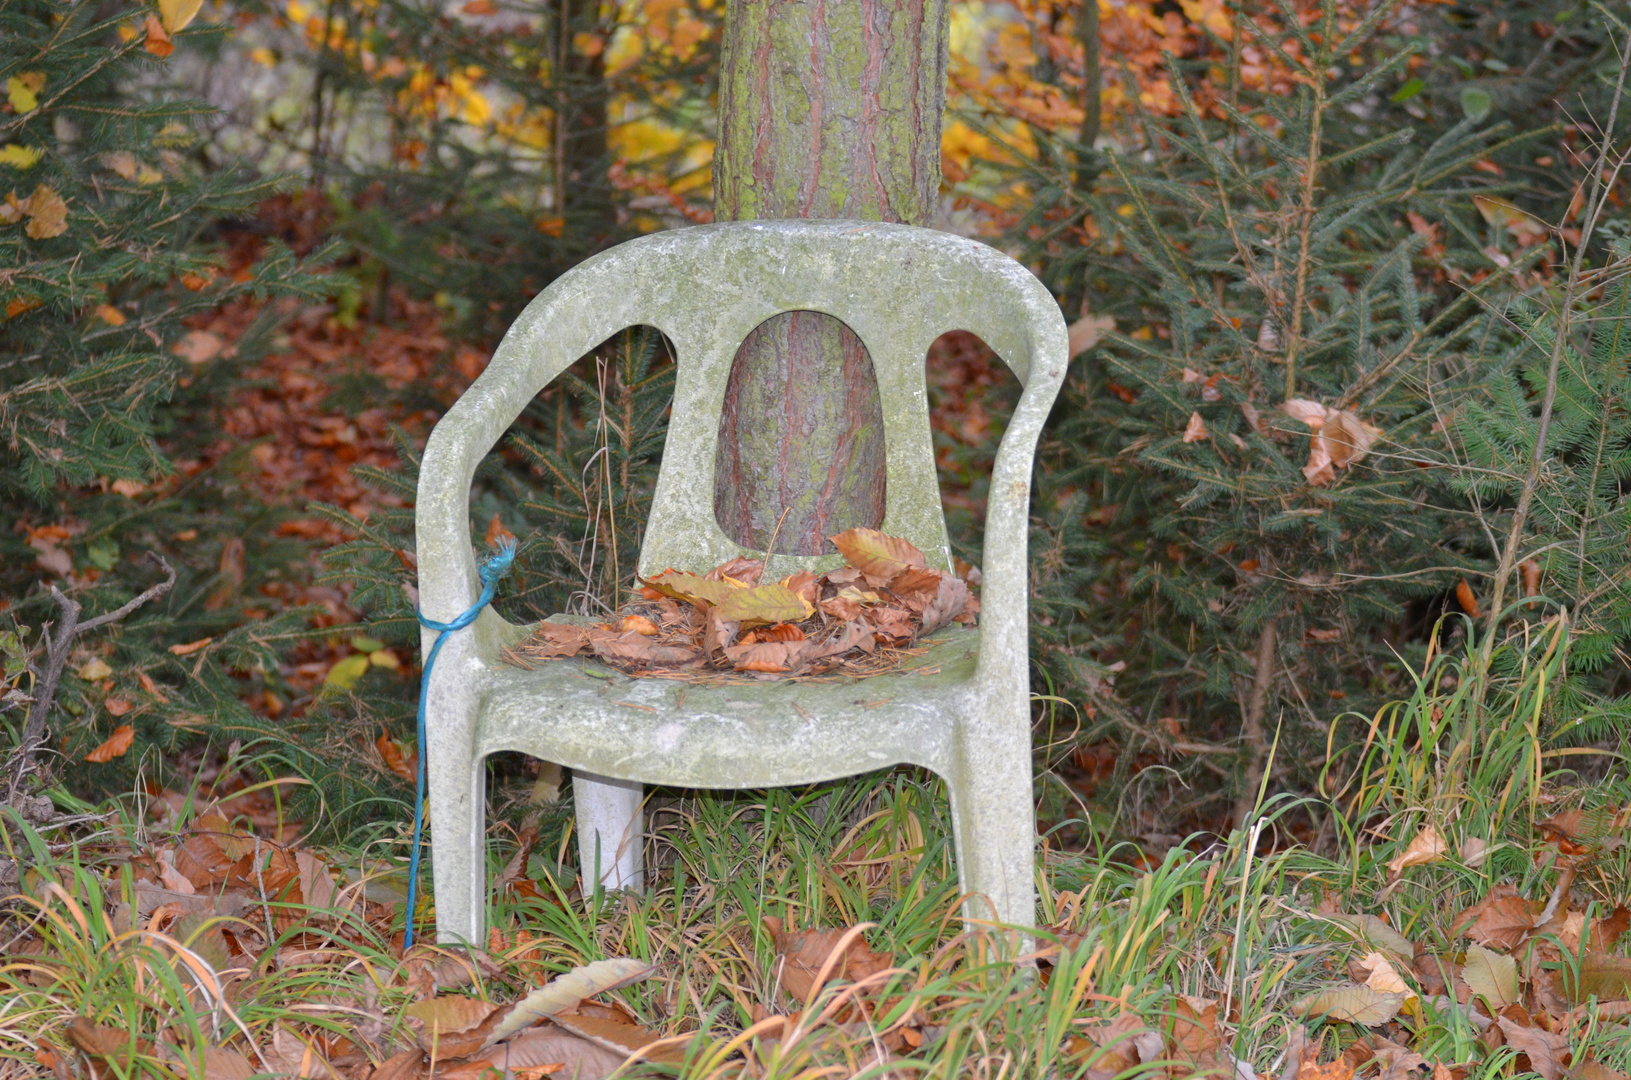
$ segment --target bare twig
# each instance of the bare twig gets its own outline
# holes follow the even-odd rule
[[[144,605],[168,593],[177,582],[176,570],[161,556],[149,550],[148,557],[165,570],[166,579],[144,591],[114,611],[80,622],[81,605],[52,585],[49,590],[61,614],[56,625],[44,624],[41,631],[46,651],[45,669],[21,739],[9,766],[8,802],[18,796],[23,781],[32,770],[33,758],[46,738],[48,718],[60,680],[75,641],[82,634],[122,620]]]

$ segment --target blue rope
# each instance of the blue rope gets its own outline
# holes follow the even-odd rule
[[[420,624],[439,633],[430,650],[423,667],[417,717],[418,759],[414,821],[410,859],[404,951],[412,946],[426,794],[426,779],[428,763],[427,720],[426,712],[430,679],[439,652],[451,633],[468,627],[475,622],[481,611],[491,603],[498,581],[510,571],[516,552],[514,539],[504,538],[499,542],[494,553],[478,570],[483,589],[476,603],[451,621],[443,623],[427,618],[422,611],[416,613]]]

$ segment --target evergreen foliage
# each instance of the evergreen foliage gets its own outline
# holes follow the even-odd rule
[[[1517,456],[1536,409],[1520,390],[1520,333],[1496,315],[1511,294],[1544,292],[1557,278],[1557,249],[1519,208],[1558,222],[1580,173],[1544,169],[1580,142],[1548,122],[1564,110],[1522,115],[1537,86],[1498,75],[1519,64],[1554,93],[1585,87],[1565,105],[1602,104],[1605,24],[1566,4],[1537,15],[1549,33],[1476,35],[1487,19],[1447,26],[1418,11],[1402,25],[1395,5],[1324,6],[1317,18],[1299,21],[1282,5],[1242,5],[1254,21],[1196,64],[1233,71],[1225,88],[1172,61],[1182,117],[1144,117],[1139,145],[1104,149],[1089,187],[1056,175],[1020,228],[1060,291],[1085,297],[1081,310],[1113,313],[1121,329],[1090,353],[1067,388],[1039,483],[1037,655],[1053,692],[1088,703],[1088,740],[1107,730],[1190,771],[1222,776],[1185,801],[1190,810],[1254,786],[1277,737],[1276,774],[1309,779],[1302,766],[1322,760],[1334,714],[1369,716],[1419,661],[1441,613],[1484,595],[1499,552],[1491,539],[1512,491],[1505,479],[1482,477],[1444,429],[1478,428],[1484,413],[1504,413],[1503,467]],[[1621,445],[1614,410],[1581,403],[1554,454],[1584,458],[1604,447],[1599,472],[1557,489],[1548,505],[1577,547],[1591,505],[1609,543],[1620,502],[1608,450]],[[1297,399],[1350,414],[1343,422],[1370,452],[1321,476],[1304,474],[1317,434],[1297,418]],[[1238,74],[1245,49],[1275,56],[1296,75],[1283,86],[1247,86]],[[1602,664],[1625,628],[1604,610],[1581,649],[1585,664]],[[1576,365],[1579,393],[1601,406],[1612,396],[1600,346],[1592,362]],[[1088,248],[1062,246],[1072,203],[1089,207],[1101,238]],[[1510,392],[1475,405],[1511,368]],[[1473,71],[1455,56],[1492,59]]]
[[[298,560],[297,546],[271,533],[264,510],[234,498],[230,474],[179,470],[173,460],[211,437],[193,424],[236,378],[230,358],[199,355],[188,320],[238,296],[276,292],[323,296],[286,251],[275,251],[240,280],[224,272],[215,223],[244,213],[273,190],[272,179],[202,165],[197,125],[206,108],[152,89],[165,61],[147,25],[160,25],[144,6],[6,0],[0,4],[0,76],[9,97],[0,122],[0,266],[0,428],[6,447],[0,461],[0,590],[20,655],[32,651],[33,676],[17,684],[25,693],[40,678],[39,625],[60,617],[44,586],[52,581],[85,606],[86,618],[116,608],[156,580],[143,551],[158,550],[180,571],[177,587],[161,601],[80,642],[57,697],[49,768],[85,796],[130,789],[137,770],[162,768],[167,755],[204,739],[247,740],[249,712],[239,699],[244,680],[275,666],[276,643],[294,633],[298,615],[250,628],[237,590],[222,591],[227,544],[248,544],[252,561],[276,565]],[[137,731],[131,750],[108,764],[85,764],[82,756],[123,723]],[[20,728],[27,701],[10,697],[0,709],[6,723]],[[238,342],[240,355],[264,346],[269,320]],[[163,647],[207,638],[209,644],[178,657]],[[183,49],[194,32],[175,36]]]

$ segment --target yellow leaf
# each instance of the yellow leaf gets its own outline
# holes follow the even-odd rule
[[[38,107],[38,95],[45,85],[45,74],[38,72],[27,72],[6,79],[6,88],[8,101],[17,114],[27,113]]]
[[[738,586],[722,581],[712,581],[694,574],[671,571],[658,575],[650,580],[642,579],[642,583],[672,598],[698,604],[719,605],[731,593],[738,590]]]
[[[813,606],[786,586],[778,582],[742,589],[733,589],[718,606],[718,617],[726,621],[738,621],[745,627],[751,625],[801,621],[813,614]]]
[[[345,690],[352,689],[371,666],[368,654],[359,653],[342,659],[331,667],[324,679],[324,687]]]
[[[122,24],[118,29],[117,33],[121,41],[128,42],[138,36],[139,32],[135,27],[129,24]]]
[[[392,670],[399,670],[401,666],[400,662],[391,650],[383,648],[368,654],[371,666],[382,667]]]
[[[114,306],[108,304],[98,305],[94,313],[110,326],[120,326],[126,322],[126,317]]]
[[[110,677],[113,673],[112,669],[102,658],[93,658],[82,667],[79,672],[79,677],[87,681],[96,681]]]
[[[39,185],[29,199],[28,208],[29,221],[25,228],[27,235],[34,239],[44,239],[58,236],[67,231],[66,214],[67,208],[65,203],[55,191],[44,185]]]
[[[170,33],[175,33],[185,28],[196,16],[201,8],[202,0],[158,0],[159,13],[163,28]]]
[[[1521,1000],[1516,963],[1512,957],[1500,954],[1474,944],[1469,946],[1461,975],[1469,990],[1484,999],[1491,1012],[1497,1012]]]
[[[275,54],[269,49],[265,47],[258,47],[251,50],[249,54],[250,59],[263,67],[272,68],[276,66],[277,62]]]
[[[0,163],[22,170],[32,167],[41,158],[41,152],[38,148],[27,147],[14,143],[8,143],[0,151]]]

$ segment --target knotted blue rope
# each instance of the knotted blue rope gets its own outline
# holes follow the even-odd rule
[[[421,611],[416,612],[419,623],[424,627],[439,632],[427,656],[423,667],[417,717],[418,763],[416,774],[416,798],[410,858],[404,952],[412,946],[425,805],[428,750],[427,733],[427,712],[428,690],[434,665],[442,646],[453,632],[469,627],[492,601],[497,584],[510,570],[516,554],[514,539],[506,537],[500,540],[493,555],[478,570],[483,589],[475,604],[455,618],[445,623],[430,619]]]

